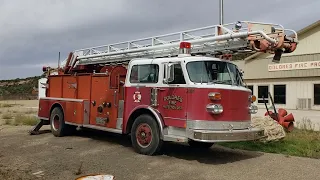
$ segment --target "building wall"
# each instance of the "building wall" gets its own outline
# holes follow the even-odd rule
[[[246,80],[245,81],[248,86],[253,85],[253,93],[257,98],[258,100],[258,86],[266,85],[270,87],[269,88],[268,90],[271,94],[274,99],[274,85],[286,85],[286,104],[276,104],[277,109],[278,108],[295,109],[300,109],[298,99],[309,99],[310,107],[311,110],[320,110],[320,105],[314,105],[314,84],[320,84],[320,77],[314,77],[310,78],[296,78],[268,79]],[[265,108],[265,105],[263,103],[259,103],[256,100],[255,104],[260,108]],[[270,105],[271,107],[271,102],[269,98],[268,108]],[[308,100],[306,100],[306,105],[308,104]],[[308,106],[303,109],[308,109]],[[300,104],[303,100],[300,100]],[[301,103],[300,106],[302,105]]]

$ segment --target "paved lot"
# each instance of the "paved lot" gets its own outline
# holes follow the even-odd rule
[[[96,131],[82,131],[72,136],[57,138],[53,136],[49,130],[49,126],[42,127],[43,134],[31,136],[27,134],[31,126],[13,126],[3,125],[5,120],[0,117],[0,179],[21,179],[25,180],[32,179],[51,179],[55,180],[59,179],[68,180],[84,175],[101,173],[114,175],[117,180],[121,180],[174,179],[181,179],[185,180],[192,179],[234,179],[239,180],[280,179],[284,180],[305,179],[319,179],[320,160],[294,157],[288,157],[283,155],[269,154],[228,149],[220,147],[214,147],[210,150],[204,151],[193,149],[186,145],[167,143],[162,155],[152,157],[140,155],[134,152],[131,147],[130,138],[118,135]],[[38,101],[11,101],[2,103],[19,104],[19,106],[15,106],[8,108],[0,108],[1,115],[8,113],[22,113],[30,111],[36,111],[31,107],[37,107]]]
[[[256,180],[261,179],[291,179],[319,179],[320,160],[294,157],[287,157],[283,155],[267,154],[227,149],[219,147],[213,147],[211,150],[201,151],[193,149],[188,146],[179,144],[166,144],[163,154],[152,157],[137,154],[132,150],[129,138],[98,131],[82,131],[73,136],[63,137],[59,138],[55,137],[49,132],[44,131],[43,134],[31,136],[26,133],[31,127],[21,126],[17,127],[9,126],[0,126],[0,179],[74,179],[82,175],[101,173],[114,175],[118,180],[123,179],[135,179],[139,180],[154,179],[228,179],[247,180],[252,179]],[[82,162],[81,174],[77,175],[76,174]],[[38,172],[39,178],[32,174]],[[43,130],[50,129],[46,126]]]

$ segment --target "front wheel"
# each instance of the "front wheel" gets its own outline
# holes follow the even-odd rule
[[[136,152],[146,155],[153,155],[157,154],[160,150],[162,146],[163,142],[160,138],[160,134],[159,127],[157,123],[153,117],[149,115],[143,114],[136,118],[136,119],[133,124],[131,131],[131,137],[132,145]]]

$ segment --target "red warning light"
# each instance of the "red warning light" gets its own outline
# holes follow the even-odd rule
[[[185,48],[190,49],[191,47],[191,43],[187,42],[181,42],[180,44],[180,48]]]

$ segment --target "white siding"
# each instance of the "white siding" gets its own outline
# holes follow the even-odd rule
[[[285,84],[286,86],[286,104],[284,105],[276,105],[277,108],[296,109],[298,108],[298,98],[310,98],[311,100],[311,109],[314,110],[320,110],[320,106],[316,106],[312,104],[314,104],[313,84],[320,84],[320,77],[316,77],[318,78],[303,78],[281,79],[274,79],[246,80],[247,85],[253,85],[254,87],[254,94],[257,98],[258,96],[258,86],[261,85],[268,85],[269,87],[269,92],[270,92],[272,96],[274,96],[273,91],[273,85],[281,84]],[[255,104],[260,108],[265,108],[265,104],[259,104],[256,102]],[[272,105],[269,99],[269,103],[268,107]]]

